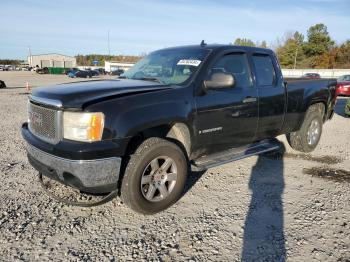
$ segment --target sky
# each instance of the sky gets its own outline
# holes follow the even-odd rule
[[[233,42],[237,38],[248,38],[254,41],[265,41],[269,44],[274,44],[277,38],[281,38],[288,32],[297,30],[305,35],[308,28],[317,23],[325,23],[331,36],[338,44],[350,38],[350,0],[252,0],[248,1],[224,0],[163,0],[123,0],[111,0],[107,1],[97,0],[1,0],[0,7],[1,12],[0,35],[0,59],[26,59],[30,47],[32,54],[59,53],[73,56],[79,54],[108,54],[108,30],[110,37],[110,54],[137,55],[150,52],[157,49],[173,46],[200,43],[203,38],[208,43],[218,43],[227,44]]]

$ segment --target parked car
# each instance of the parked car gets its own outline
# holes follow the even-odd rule
[[[4,81],[0,80],[0,88],[6,88],[6,85]]]
[[[0,67],[0,71],[10,71],[11,69],[11,67],[7,65],[4,65]]]
[[[106,73],[105,69],[103,68],[97,68],[99,69],[94,69],[101,75],[105,75]]]
[[[76,76],[75,77],[76,72],[78,72],[78,70],[76,71],[72,71],[74,70],[70,71],[67,73],[67,76],[71,78],[75,78]]]
[[[337,79],[336,94],[339,96],[350,96],[350,75],[343,75]]]
[[[36,72],[39,74],[49,74],[49,70],[48,67],[43,67],[45,68],[40,68],[36,69]]]
[[[36,72],[39,68],[39,66],[37,65],[34,67],[30,67],[30,71]]]
[[[320,74],[316,73],[307,73],[303,75],[302,78],[308,78],[317,79],[321,78]]]
[[[68,75],[70,73],[74,73],[80,69],[77,68],[70,68],[65,70],[65,74]]]
[[[345,106],[345,115],[349,117],[350,117],[350,97],[347,101],[347,102]]]
[[[117,69],[115,70],[110,72],[111,75],[115,75],[118,76],[122,75],[125,71],[122,69]]]
[[[22,135],[26,141],[29,161],[39,172],[39,178],[48,177],[87,193],[110,193],[102,200],[112,199],[118,192],[126,205],[138,212],[145,214],[153,214],[168,208],[181,197],[185,184],[189,166],[196,170],[203,170],[232,161],[278,149],[279,145],[274,138],[282,134],[286,134],[291,147],[302,152],[310,152],[315,149],[320,139],[324,122],[332,118],[336,99],[335,92],[336,81],[321,79],[294,79],[290,81],[283,78],[276,56],[272,50],[259,48],[225,45],[202,45],[197,45],[163,49],[153,52],[137,63],[119,79],[113,79],[64,84],[51,87],[35,88],[29,98],[29,123],[22,124]]]
[[[91,71],[93,70],[78,70],[76,71],[72,71],[69,73],[68,74],[69,77],[74,78],[89,78],[90,76],[90,78],[95,74]]]
[[[88,70],[91,71],[91,77],[95,76],[99,76],[100,74],[100,72],[96,69],[92,70]]]

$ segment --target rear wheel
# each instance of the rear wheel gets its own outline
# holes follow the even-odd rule
[[[151,214],[159,212],[167,208],[176,202],[180,198],[186,181],[187,173],[187,162],[183,152],[177,145],[164,139],[154,137],[146,140],[137,148],[135,154],[131,155],[130,160],[126,167],[121,187],[121,197],[124,203],[137,212],[144,214]]]
[[[315,104],[310,106],[306,113],[304,121],[299,131],[293,132],[287,135],[288,142],[293,149],[303,152],[310,152],[314,150],[318,144],[321,136],[322,130],[324,110],[323,104]]]

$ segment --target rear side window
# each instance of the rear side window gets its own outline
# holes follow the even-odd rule
[[[253,55],[253,61],[255,68],[256,72],[257,82],[259,86],[270,86],[275,84],[276,75],[274,67],[270,56],[266,55],[260,55],[255,54],[257,55]]]
[[[232,54],[226,55],[218,59],[215,63],[210,70],[209,74],[218,72],[222,72],[231,73],[235,78],[235,87],[248,87],[252,86],[251,74],[250,71],[248,62],[245,54],[239,53],[235,54]]]

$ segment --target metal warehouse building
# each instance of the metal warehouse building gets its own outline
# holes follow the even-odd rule
[[[111,72],[118,69],[122,69],[126,71],[131,68],[134,64],[135,63],[125,62],[107,61],[105,61],[105,71],[107,72]]]
[[[51,53],[53,54],[49,54],[33,55],[29,56],[28,59],[29,66],[35,67],[38,66],[41,68],[46,67],[68,68],[70,68],[76,67],[76,58],[74,57],[59,54]]]

